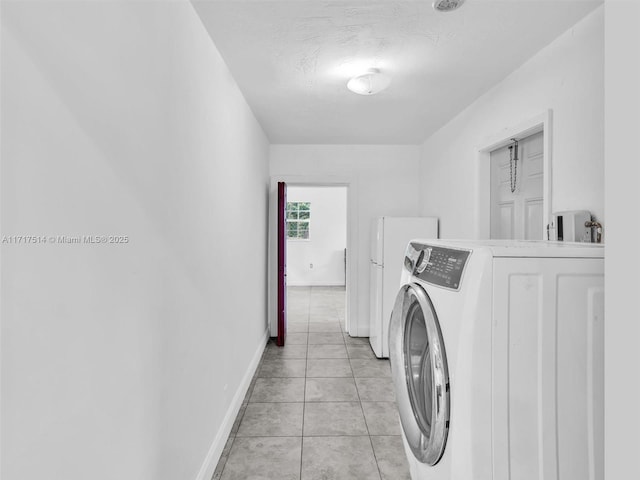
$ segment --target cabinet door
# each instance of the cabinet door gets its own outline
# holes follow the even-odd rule
[[[599,259],[496,259],[494,263],[493,389],[494,475],[495,480],[603,480],[603,371],[604,367],[603,344],[604,288],[603,261]]]

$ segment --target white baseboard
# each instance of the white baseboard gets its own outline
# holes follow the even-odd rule
[[[228,409],[221,426],[218,430],[201,468],[195,480],[211,480],[214,472],[232,428],[252,379],[259,364],[265,346],[269,338],[269,330],[267,329],[264,333],[248,368]]]
[[[303,283],[296,282],[292,282],[288,281],[287,286],[297,287],[300,286],[304,287],[309,286],[316,286],[325,287],[323,286],[332,287],[345,287],[345,283],[343,282],[338,282],[334,283],[330,282],[301,282]]]

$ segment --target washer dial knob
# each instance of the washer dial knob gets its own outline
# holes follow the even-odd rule
[[[423,273],[429,263],[432,251],[432,248],[427,248],[422,251],[420,256],[418,259],[416,270],[416,273],[419,274]]]

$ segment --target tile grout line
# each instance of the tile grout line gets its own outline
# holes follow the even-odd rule
[[[311,297],[311,290],[310,288],[309,299],[309,305],[307,311],[307,339],[305,359],[304,383],[303,398],[302,426],[300,440],[301,438],[300,473],[299,478],[302,479],[303,471],[303,464],[304,442],[304,423],[306,408],[306,396],[307,374],[308,364],[309,342],[309,338],[310,334],[309,329],[310,312],[311,304],[310,295]]]
[[[362,399],[361,399],[357,383],[355,379],[355,373],[351,364],[351,358],[349,358],[349,362],[352,373],[354,377],[354,382],[356,389],[360,406],[367,431],[369,441],[372,451],[378,472],[380,480],[382,480],[382,474],[378,460],[376,455],[371,436],[367,420],[362,403]],[[346,347],[346,339],[345,341],[345,349]]]

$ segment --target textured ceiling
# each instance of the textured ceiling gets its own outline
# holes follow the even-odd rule
[[[294,1],[192,0],[206,28],[272,143],[313,144],[419,144],[494,85],[600,4],[602,0],[470,0],[459,10],[445,14],[434,12],[429,1],[334,1],[298,0]],[[390,75],[393,81],[388,89],[375,96],[360,96],[347,91],[346,80],[370,67],[376,67]]]

